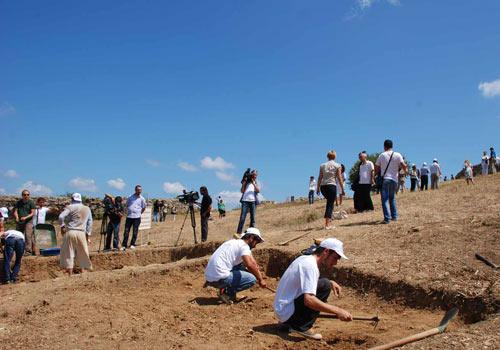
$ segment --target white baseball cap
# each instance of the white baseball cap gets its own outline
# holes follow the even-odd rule
[[[339,240],[335,238],[328,238],[324,240],[320,243],[320,247],[334,251],[344,259],[348,259],[344,254],[343,247],[343,243]]]
[[[434,158],[433,161],[434,162],[438,162],[438,159]]]
[[[1,207],[0,209],[0,213],[1,217],[5,219],[8,218],[9,215],[8,214],[9,211],[8,210],[6,207]]]
[[[82,202],[82,197],[80,193],[73,193],[71,197],[72,197],[73,200],[78,202]]]
[[[260,238],[261,242],[264,242],[264,240],[260,232],[260,230],[254,227],[250,227],[245,231],[241,237],[242,238],[244,238],[246,234],[250,235],[250,234],[258,236]]]

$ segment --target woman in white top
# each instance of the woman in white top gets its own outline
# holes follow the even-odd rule
[[[327,153],[328,162],[321,164],[318,178],[317,193],[321,192],[327,201],[324,218],[325,218],[325,229],[328,230],[334,228],[331,224],[335,200],[337,193],[337,188],[336,184],[339,183],[339,187],[343,187],[343,180],[341,174],[341,165],[335,162],[336,152],[332,150]]]
[[[242,192],[241,205],[241,211],[240,218],[237,230],[237,234],[239,235],[242,233],[247,214],[250,213],[250,227],[255,227],[255,221],[256,205],[258,200],[257,196],[260,191],[259,186],[257,182],[257,178],[258,174],[256,170],[252,170],[250,173],[249,178],[244,178],[242,181],[241,194]]]

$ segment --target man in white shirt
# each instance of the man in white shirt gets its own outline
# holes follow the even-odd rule
[[[375,172],[384,178],[381,191],[381,198],[384,217],[383,223],[389,224],[392,218],[393,222],[398,219],[397,207],[396,203],[395,194],[396,193],[399,179],[399,170],[402,169],[407,174],[407,166],[401,154],[397,152],[393,151],[393,144],[392,140],[384,140],[384,152],[379,155],[375,165]]]
[[[132,238],[130,242],[130,248],[135,250],[136,239],[137,241],[138,232],[141,221],[141,215],[145,210],[147,205],[145,198],[141,195],[142,191],[142,186],[136,185],[134,194],[128,197],[126,204],[127,206],[127,215],[125,223],[124,234],[122,245],[122,250],[125,250],[128,246],[128,241],[130,230],[133,226],[133,231]]]
[[[280,279],[274,302],[274,311],[280,322],[288,326],[290,332],[300,334],[308,338],[316,340],[322,339],[321,334],[314,333],[312,327],[320,313],[323,312],[337,315],[341,321],[353,321],[350,313],[343,309],[326,303],[331,290],[335,296],[340,296],[341,288],[337,283],[326,278],[320,278],[319,267],[330,270],[342,258],[347,259],[343,251],[343,244],[340,240],[333,238],[327,238],[321,242],[319,247],[310,255],[303,255],[294,260]]]
[[[3,283],[7,284],[10,283],[14,283],[17,281],[19,272],[21,267],[21,263],[25,248],[25,240],[24,235],[22,232],[15,230],[9,230],[4,232],[4,221],[9,215],[2,210],[0,213],[0,237],[5,243],[3,251],[4,259],[2,268],[3,268],[4,279]],[[12,271],[10,264],[15,253],[15,261]]]
[[[438,189],[439,187],[439,180],[442,173],[437,159],[434,159],[432,165],[430,166],[431,180],[431,190]]]
[[[355,208],[357,212],[361,212],[365,211],[374,210],[373,203],[371,197],[371,190],[374,183],[374,163],[367,159],[367,154],[365,150],[358,154],[360,162],[359,173],[359,182],[356,186],[355,197]]]
[[[226,304],[230,304],[236,300],[236,293],[240,291],[248,289],[258,282],[261,287],[265,288],[267,285],[262,276],[259,266],[253,257],[251,251],[258,244],[264,241],[260,232],[257,228],[248,228],[240,239],[232,239],[222,244],[212,255],[207,265],[205,272],[206,284],[218,289],[219,299]]]
[[[308,198],[310,206],[311,205],[314,203],[314,195],[316,188],[316,181],[314,177],[315,176],[310,176],[309,187]]]

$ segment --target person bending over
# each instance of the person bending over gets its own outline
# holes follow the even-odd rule
[[[211,257],[207,265],[205,272],[206,284],[218,289],[218,295],[220,300],[226,304],[230,304],[236,300],[236,293],[240,291],[248,289],[258,282],[261,287],[265,288],[267,285],[262,276],[259,266],[253,257],[251,251],[258,244],[264,241],[260,232],[257,228],[248,228],[240,239],[231,239],[222,244],[214,253]]]
[[[343,244],[340,240],[333,238],[327,238],[321,242],[320,246],[310,255],[304,255],[295,259],[285,272],[279,282],[274,302],[274,311],[280,322],[288,326],[290,333],[296,333],[311,339],[318,340],[322,339],[321,334],[313,332],[312,327],[321,312],[337,315],[341,321],[352,321],[352,316],[347,310],[328,304],[327,300],[331,291],[338,297],[341,293],[341,288],[337,283],[326,278],[320,278],[319,266],[330,270],[342,258],[347,259],[343,251]]]

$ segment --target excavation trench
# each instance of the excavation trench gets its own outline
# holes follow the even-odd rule
[[[351,288],[361,294],[371,293],[389,302],[412,308],[423,309],[439,309],[446,310],[454,306],[459,306],[461,318],[467,323],[473,323],[485,319],[487,315],[499,312],[499,301],[488,295],[484,296],[470,297],[448,290],[437,290],[409,284],[403,281],[393,281],[383,277],[365,273],[355,268],[337,266],[333,273],[333,278],[342,285]],[[95,254],[91,257],[95,271],[112,270],[121,269],[126,266],[145,266],[153,264],[166,264],[178,261],[182,259],[191,259],[209,256],[222,242],[210,242],[201,244],[173,248],[141,249],[133,251]],[[34,282],[57,277],[62,275],[57,257],[31,257],[23,259],[21,280]],[[297,255],[289,251],[273,248],[255,249],[254,255],[264,270],[267,276],[278,279]],[[4,262],[0,260],[0,264]]]

